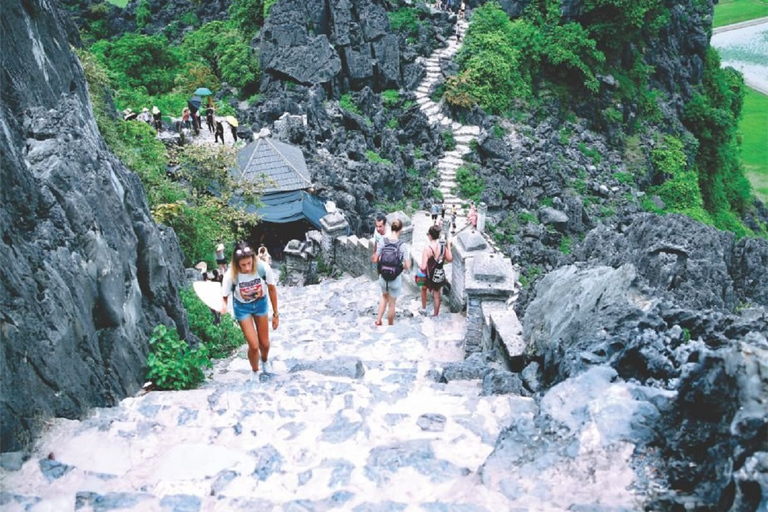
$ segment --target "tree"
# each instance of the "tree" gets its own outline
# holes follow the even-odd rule
[[[101,41],[94,44],[91,49],[104,66],[114,74],[118,87],[123,88],[134,88],[145,87],[149,94],[154,95],[171,91],[181,60],[178,51],[170,46],[166,38],[160,34],[151,36],[133,33],[129,33],[113,42]]]
[[[256,57],[248,42],[238,30],[232,22],[213,21],[184,36],[182,47],[191,61],[198,61],[207,65],[211,71],[219,80],[241,88],[252,87],[260,80],[260,71]]]

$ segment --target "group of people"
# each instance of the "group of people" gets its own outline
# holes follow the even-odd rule
[[[382,294],[379,302],[375,326],[381,326],[386,312],[388,325],[393,325],[396,307],[396,302],[402,291],[404,270],[410,270],[411,264],[405,245],[400,239],[403,227],[402,220],[394,219],[387,234],[387,220],[385,214],[379,214],[375,221],[374,244],[371,260],[377,267],[379,276],[378,281]],[[416,284],[420,287],[421,313],[426,315],[428,297],[431,293],[433,299],[433,315],[438,316],[440,308],[442,288],[445,281],[445,273],[444,264],[452,262],[451,240],[444,240],[441,235],[441,227],[435,222],[427,230],[428,243],[422,252],[419,267],[414,276]]]
[[[276,330],[279,326],[279,313],[276,283],[277,279],[269,253],[263,244],[256,252],[247,242],[239,242],[234,246],[231,258],[227,261],[224,243],[216,247],[215,256],[217,268],[209,272],[201,262],[199,269],[203,272],[203,279],[221,282],[222,305],[218,311],[214,310],[214,323],[219,323],[221,316],[231,310],[243,333],[248,346],[248,359],[255,379],[260,369],[264,375],[273,373],[269,355],[270,348],[269,329]],[[403,228],[402,220],[394,219],[388,229],[386,216],[381,212],[375,219],[374,245],[371,259],[378,271],[378,284],[381,290],[375,325],[382,326],[385,313],[389,326],[394,324],[397,298],[401,295],[404,282],[403,272],[411,269],[411,261],[405,243],[400,240]],[[414,275],[415,282],[420,288],[421,313],[427,315],[428,296],[432,296],[433,316],[438,317],[440,309],[442,289],[445,282],[445,270],[444,265],[453,261],[452,239],[444,239],[439,225],[435,221],[427,230],[428,243],[422,252],[419,266]],[[270,304],[272,313],[271,323],[269,319]],[[433,213],[433,221],[438,215]]]
[[[162,114],[157,106],[153,106],[151,115],[148,108],[143,108],[141,113],[134,113],[131,108],[126,108],[123,112],[123,119],[127,121],[136,120],[144,122],[154,127],[158,134],[162,129]]]
[[[439,10],[442,10],[452,12],[457,12],[460,19],[466,18],[466,4],[464,1],[454,0],[434,0],[434,7]]]
[[[444,202],[439,203],[435,202],[432,206],[430,212],[433,225],[440,225],[445,218],[446,212],[446,207]],[[467,215],[467,222],[475,229],[477,225],[477,211],[474,201],[470,201],[470,205]],[[457,227],[457,209],[455,204],[450,207],[450,216],[451,234],[455,234]],[[438,224],[438,217],[440,217],[440,224]]]

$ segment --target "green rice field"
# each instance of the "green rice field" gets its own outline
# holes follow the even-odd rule
[[[742,135],[742,162],[746,174],[752,185],[755,195],[768,205],[768,97],[747,87],[739,130]]]
[[[715,8],[713,28],[737,23],[763,17],[768,17],[768,0],[720,0]]]

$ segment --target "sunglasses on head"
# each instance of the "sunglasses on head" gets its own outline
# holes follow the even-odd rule
[[[249,247],[245,247],[242,249],[238,249],[235,251],[235,255],[238,259],[246,257],[251,256],[254,254],[251,248]]]

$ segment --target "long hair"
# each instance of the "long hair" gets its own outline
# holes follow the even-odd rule
[[[242,241],[236,243],[232,255],[232,259],[230,269],[233,282],[236,282],[239,274],[239,267],[238,262],[241,260],[249,257],[252,258],[252,267],[254,272],[257,272],[256,252],[251,248],[248,242]],[[241,253],[251,251],[247,256],[243,256]]]

